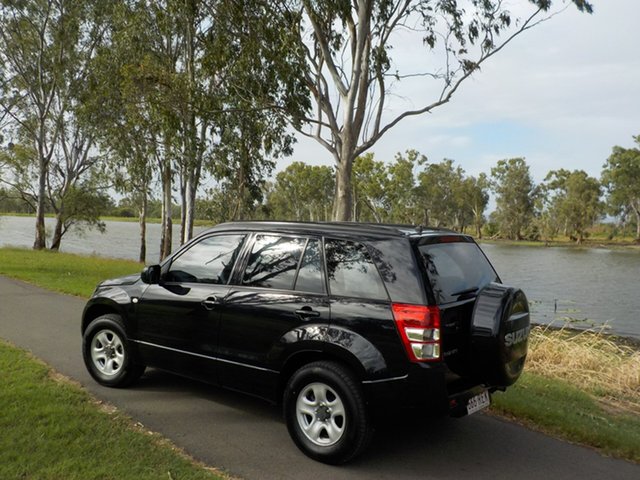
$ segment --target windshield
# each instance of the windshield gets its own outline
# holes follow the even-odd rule
[[[500,281],[497,274],[480,249],[476,244],[462,237],[447,237],[446,242],[418,245],[432,291],[438,304],[443,304],[459,300],[475,294],[490,282]]]

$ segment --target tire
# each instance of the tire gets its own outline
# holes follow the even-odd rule
[[[298,448],[309,457],[324,463],[337,465],[345,463],[360,454],[369,444],[373,431],[360,386],[350,371],[338,363],[321,361],[303,366],[292,375],[285,389],[284,396],[284,412],[289,433]]]
[[[474,368],[475,377],[487,385],[499,387],[507,387],[516,382],[523,370],[527,352],[530,327],[530,318],[528,302],[524,293],[519,289],[492,282],[479,293],[473,311],[471,331],[472,361]]]
[[[131,345],[126,335],[121,316],[114,314],[107,314],[94,319],[88,326],[83,335],[82,353],[85,364],[92,377],[100,384],[110,387],[125,387],[139,379],[144,372],[145,366],[137,362]]]

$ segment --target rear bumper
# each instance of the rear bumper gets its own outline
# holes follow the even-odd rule
[[[451,374],[450,370],[441,364],[412,364],[408,373],[404,376],[383,380],[363,382],[363,387],[370,406],[375,410],[390,412],[390,408],[397,409],[417,408],[432,415],[460,417],[467,414],[467,406],[470,399],[489,389],[482,385],[467,381]]]

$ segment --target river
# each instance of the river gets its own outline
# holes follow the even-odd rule
[[[558,325],[568,322],[576,327],[606,326],[607,330],[620,335],[640,338],[640,251],[555,247],[548,248],[490,244],[481,245],[505,283],[521,287],[531,303],[533,322]],[[93,230],[81,234],[71,231],[63,238],[61,251],[137,260],[139,248],[139,232],[137,223],[109,221],[105,235]],[[0,246],[32,247],[34,235],[34,219],[29,217],[0,217]],[[160,224],[148,224],[147,229],[147,263],[157,262],[159,256]],[[174,228],[173,246],[178,246],[178,228]],[[52,219],[47,219],[47,229],[52,229]]]

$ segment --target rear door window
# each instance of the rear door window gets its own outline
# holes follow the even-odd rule
[[[327,265],[327,273],[331,295],[383,300],[387,300],[388,296],[383,283],[376,267],[371,258],[367,249],[363,244],[349,241],[337,240],[325,240],[325,250]]]
[[[315,239],[309,239],[301,262],[296,281],[295,290],[323,294],[327,293],[323,276],[321,256],[321,249],[319,240]]]
[[[274,235],[257,235],[242,280],[243,285],[259,287],[292,290],[298,266],[306,240],[302,238],[286,237]]]
[[[418,246],[432,291],[438,304],[443,304],[456,301],[474,295],[490,282],[499,281],[497,274],[478,246],[460,236],[459,240],[447,240],[442,242],[430,243]]]

